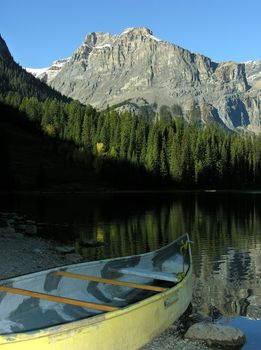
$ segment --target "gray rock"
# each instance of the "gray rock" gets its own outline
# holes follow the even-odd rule
[[[257,133],[261,132],[261,87],[256,84],[261,69],[259,64],[228,62],[216,63],[209,58],[199,54],[192,53],[178,46],[156,38],[148,28],[129,28],[119,35],[114,35],[107,33],[89,33],[83,43],[73,54],[71,58],[62,64],[57,73],[48,83],[57,90],[66,95],[87,104],[91,104],[99,109],[105,108],[109,105],[117,105],[121,110],[125,108],[136,111],[146,111],[154,116],[164,109],[173,116],[179,115],[188,121],[195,121],[202,124],[211,123],[217,123],[231,130],[239,130],[243,129]]]
[[[82,256],[76,253],[70,253],[72,254],[67,254],[66,257],[67,262],[70,263],[75,263],[81,261],[83,259]]]
[[[5,226],[7,227],[0,227],[0,234],[2,235],[6,235],[8,238],[8,235],[13,234],[15,233],[15,229],[14,228],[10,226]]]
[[[33,251],[33,253],[40,254],[44,252],[39,248],[35,248]]]
[[[37,226],[33,224],[29,224],[25,225],[25,233],[31,235],[36,235],[37,233]]]
[[[26,227],[26,225],[24,224],[17,224],[15,227],[16,230],[21,231],[25,231]]]
[[[67,254],[74,253],[75,251],[75,247],[73,246],[58,246],[57,245],[56,250],[58,253]]]
[[[26,224],[30,224],[35,225],[36,223],[36,221],[32,220],[26,220]]]
[[[249,318],[259,320],[261,319],[261,297],[259,296],[253,296],[255,295],[248,297],[247,300],[249,304],[247,307],[247,311],[246,316]]]
[[[217,324],[201,322],[202,323],[197,323],[191,326],[186,333],[185,336],[186,339],[201,341],[205,341],[210,346],[214,345],[218,346],[235,348],[239,348],[243,346],[246,340],[244,333],[239,329],[228,326]]]
[[[196,313],[190,314],[188,317],[188,318],[192,323],[207,322],[211,322],[212,320],[211,318],[207,316],[200,312],[198,312]]]

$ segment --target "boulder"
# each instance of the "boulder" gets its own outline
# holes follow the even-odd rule
[[[33,224],[29,224],[25,225],[25,233],[29,235],[36,235],[37,233],[37,226]]]
[[[189,328],[185,335],[186,339],[198,341],[205,341],[208,345],[213,346],[220,346],[224,348],[241,348],[244,344],[246,340],[244,333],[240,330],[233,327],[216,324],[205,322],[201,322],[193,325]]]

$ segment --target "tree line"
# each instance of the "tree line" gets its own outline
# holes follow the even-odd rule
[[[54,140],[59,148],[59,140],[68,142],[73,145],[68,155],[77,161],[85,163],[89,168],[93,168],[104,176],[113,179],[117,184],[126,183],[145,185],[173,186],[177,188],[255,188],[261,185],[260,173],[261,169],[261,137],[253,135],[245,135],[227,132],[216,125],[210,125],[203,127],[199,127],[195,124],[186,124],[182,118],[177,117],[150,119],[135,115],[129,112],[119,113],[114,108],[99,112],[91,106],[85,106],[76,101],[65,101],[52,98],[42,100],[35,97],[25,97],[18,93],[11,91],[1,95],[1,101],[18,109],[22,112],[40,129]]]

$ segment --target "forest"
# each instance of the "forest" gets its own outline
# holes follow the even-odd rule
[[[211,125],[200,127],[195,124],[186,124],[180,117],[172,118],[145,119],[127,112],[120,114],[115,110],[109,108],[105,111],[99,112],[90,106],[84,106],[76,101],[65,102],[54,99],[39,100],[35,97],[22,97],[18,94],[9,92],[0,100],[6,104],[16,108],[21,112],[40,130],[54,141],[57,149],[65,147],[64,141],[71,145],[66,151],[68,157],[74,161],[84,163],[86,167],[94,169],[108,179],[118,184],[143,186],[145,180],[146,185],[167,186],[181,188],[255,188],[260,186],[261,156],[261,137],[228,132],[216,125]]]
[[[114,108],[108,108],[104,111],[98,111],[90,105],[86,106],[77,101],[68,99],[31,76],[15,63],[0,62],[0,74],[1,78],[0,95],[0,103],[11,107],[24,116],[22,123],[29,123],[37,130],[47,136],[52,144],[52,150],[59,153],[65,153],[67,158],[74,162],[84,164],[87,170],[91,170],[117,187],[132,188],[138,188],[151,187],[155,188],[210,189],[232,189],[259,188],[261,184],[261,137],[251,134],[244,134],[229,132],[214,124],[202,126],[191,123],[186,123],[180,116],[170,117],[163,113],[154,118],[142,117],[129,112],[120,113]]]

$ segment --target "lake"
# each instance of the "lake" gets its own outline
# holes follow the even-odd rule
[[[193,304],[194,309],[207,315],[217,322],[235,326],[243,330],[248,338],[244,350],[259,349],[261,341],[261,193],[208,193],[145,194],[69,195],[39,195],[1,196],[0,211],[14,211],[38,222],[41,227],[40,233],[45,237],[76,245],[79,252],[89,260],[137,254],[156,249],[172,241],[181,234],[188,232],[193,243],[192,248],[194,267],[194,281]],[[98,248],[80,248],[79,241],[87,239],[101,242]]]

